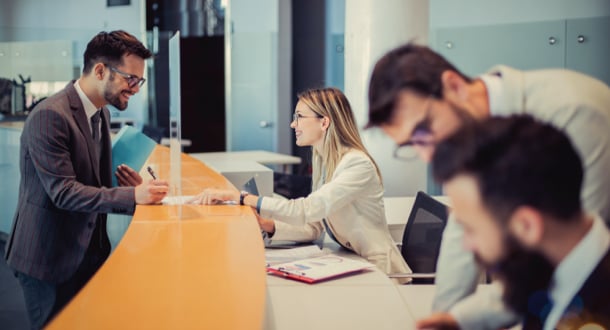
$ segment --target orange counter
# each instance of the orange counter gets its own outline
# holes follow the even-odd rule
[[[191,205],[183,207],[182,214],[187,220],[172,219],[176,206],[138,206],[128,229],[118,246],[101,269],[57,317],[49,324],[48,329],[260,329],[263,323],[265,300],[265,285],[264,248],[256,220],[250,208],[239,206],[200,206]],[[182,177],[183,195],[197,194],[203,187],[232,187],[226,179],[197,160],[182,154]],[[157,165],[159,178],[166,178],[169,172],[169,149],[158,146],[147,162]]]

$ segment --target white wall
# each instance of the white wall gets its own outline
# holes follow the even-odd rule
[[[366,124],[368,109],[367,100],[368,82],[372,68],[378,59],[389,50],[412,39],[419,43],[426,44],[428,36],[428,0],[386,0],[382,1],[366,0],[347,0],[346,5],[345,46],[345,91],[353,107],[359,126]]]
[[[472,26],[494,24],[517,23],[537,21],[606,16],[610,15],[610,1],[605,0],[479,0],[430,0],[430,30],[443,27]]]
[[[378,59],[389,50],[409,41],[414,40],[418,43],[426,44],[428,37],[428,0],[386,0],[382,1],[368,0],[347,0],[345,4],[346,8],[345,47],[345,92],[351,104],[360,128],[366,124],[368,116],[368,87],[371,71]],[[363,131],[362,135],[365,145],[378,164],[383,177],[385,192],[385,196],[413,196],[419,190],[427,191],[427,165],[420,161],[406,162],[393,159],[394,141],[377,128]]]
[[[70,40],[74,42],[73,58],[74,66],[82,69],[83,53],[89,40],[100,31],[123,29],[139,38],[142,42],[146,42],[145,27],[145,0],[131,0],[131,4],[127,6],[106,7],[106,0],[55,0],[51,1],[31,0],[1,0],[0,21],[0,41],[31,41],[54,40]],[[146,117],[148,105],[147,88],[145,84],[141,92],[131,98],[127,110],[120,113],[121,117],[133,118],[136,122],[141,123]]]

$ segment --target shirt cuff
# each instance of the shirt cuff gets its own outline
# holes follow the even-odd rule
[[[498,283],[492,283],[482,291],[480,287],[473,294],[465,298],[454,305],[449,312],[459,325],[460,329],[471,329],[475,330],[482,329],[495,329],[511,327],[520,321],[519,317],[509,310],[502,300],[502,286]]]
[[[262,204],[263,197],[261,196],[259,196],[257,200],[256,209],[257,213],[260,214],[260,212]]]

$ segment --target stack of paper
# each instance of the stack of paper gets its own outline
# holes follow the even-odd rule
[[[317,245],[306,245],[308,246],[290,248],[268,249],[265,250],[265,254],[267,266],[272,265],[310,258],[321,256],[330,253],[329,251],[320,249]]]

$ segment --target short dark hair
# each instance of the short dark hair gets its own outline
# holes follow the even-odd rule
[[[374,68],[370,79],[368,95],[369,107],[369,120],[367,127],[377,126],[390,120],[396,99],[399,93],[404,90],[410,90],[425,96],[432,96],[438,99],[442,99],[443,95],[441,76],[443,72],[447,70],[455,71],[467,81],[472,80],[462,73],[442,56],[427,47],[408,43],[392,50],[379,59]]]
[[[560,220],[571,220],[582,212],[580,197],[583,175],[583,171],[580,158],[566,134],[550,124],[541,122],[528,115],[515,115],[507,117],[494,117],[464,126],[437,146],[432,161],[433,171],[436,181],[445,182],[460,174],[470,175],[476,179],[483,205],[497,218],[502,221],[507,220],[517,207],[524,205],[533,207],[545,214]]]
[[[122,55],[133,54],[144,59],[150,58],[152,54],[136,37],[122,30],[106,32],[103,31],[97,34],[87,45],[84,55],[84,60],[83,73],[88,73],[98,61],[113,65],[118,65],[122,64]]]

